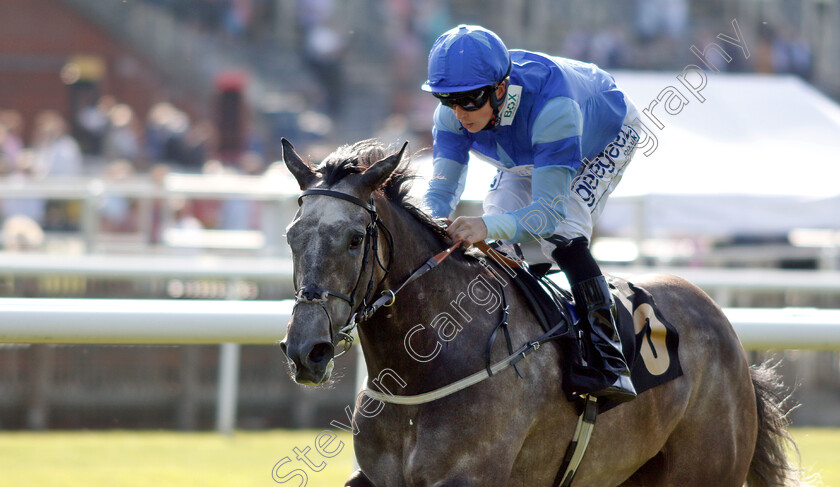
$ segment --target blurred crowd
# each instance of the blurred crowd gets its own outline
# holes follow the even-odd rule
[[[131,107],[116,100],[113,96],[104,95],[80,107],[72,124],[72,132],[83,153],[92,156],[91,160],[101,157],[107,160],[124,160],[129,162],[138,170],[156,162],[165,161],[188,171],[199,171],[207,158],[215,154],[218,137],[215,125],[207,119],[192,121],[188,115],[171,104],[164,102],[153,105],[143,119],[138,119]]]
[[[699,22],[691,23],[691,7],[688,0],[637,0],[634,5],[633,22],[599,29],[575,29],[565,37],[560,53],[565,56],[588,61],[608,69],[639,69],[668,70],[678,69],[689,63],[697,63],[687,48],[692,45],[704,46],[712,42],[717,42],[715,36],[721,31],[730,32],[729,18],[711,27]],[[793,21],[783,16],[775,16],[774,22],[764,22],[759,26],[757,39],[746,39],[757,55],[749,60],[735,58],[733,62],[719,66],[723,71],[795,74],[807,80],[811,79],[813,72],[813,56],[811,47],[803,35],[794,26]]]
[[[50,110],[41,112],[34,121],[31,137],[31,144],[24,143],[25,120],[16,110],[2,110],[0,114],[0,174],[8,181],[22,186],[27,182],[48,177],[66,177],[81,174],[83,167],[83,158],[78,142],[69,134],[65,118],[56,111]],[[12,224],[31,226],[29,221],[46,231],[62,231],[71,230],[69,208],[61,201],[27,198],[6,198],[2,201],[3,225]],[[20,221],[28,222],[23,225]]]
[[[235,40],[251,34],[250,30],[256,19],[265,18],[265,9],[271,9],[275,3],[271,0],[145,0],[146,3],[156,5],[170,10],[179,21],[195,24],[200,27],[219,32],[229,36]]]
[[[311,115],[311,110],[329,117],[329,132],[358,132],[370,136],[382,129],[390,133],[403,126],[411,137],[424,137],[434,103],[417,88],[424,79],[428,49],[439,34],[458,23],[482,23],[501,34],[510,47],[538,50],[595,63],[607,69],[637,69],[676,70],[695,62],[688,47],[713,42],[720,31],[728,31],[733,13],[750,10],[726,7],[723,1],[693,4],[687,0],[645,0],[600,2],[604,10],[597,13],[586,1],[572,0],[532,4],[519,0],[483,4],[477,1],[413,0],[362,1],[353,6],[334,0],[143,0],[166,10],[176,19],[210,37],[234,43],[241,49],[253,53],[247,59],[255,71],[266,70],[263,77],[272,81],[282,78],[288,95],[297,95],[306,102],[293,118],[306,112],[303,123],[326,124]],[[766,21],[755,27],[742,18],[754,55],[747,59],[736,59],[722,68],[729,71],[792,73],[811,80],[814,65],[812,49],[801,30],[801,13],[790,15],[796,8],[781,2],[768,10]],[[292,52],[302,70],[277,68],[277,59]],[[514,27],[504,16],[516,17],[517,32],[506,32]],[[296,120],[276,129],[300,128]],[[359,110],[364,110],[367,117],[358,117]],[[283,28],[294,32],[277,32]]]
[[[337,142],[347,142],[346,133],[361,127],[365,137],[378,136],[389,143],[395,140],[419,141],[414,150],[430,146],[431,113],[437,103],[418,89],[425,74],[427,52],[437,35],[458,22],[484,23],[505,36],[497,16],[482,12],[465,13],[464,4],[448,0],[392,0],[363,4],[374,10],[356,13],[337,0],[290,0],[294,6],[295,45],[282,47],[278,33],[279,3],[273,0],[143,0],[169,11],[174,19],[229,44],[257,51],[255,72],[260,70],[260,61],[276,55],[267,45],[293,52],[308,74],[293,72],[290,77],[305,80],[261,100],[260,111],[247,114],[260,122],[246,124],[240,149],[224,148],[230,130],[217,124],[226,118],[194,119],[171,103],[160,102],[141,115],[131,106],[106,93],[85,98],[67,117],[50,109],[27,121],[14,109],[0,110],[0,178],[13,183],[56,177],[99,176],[110,182],[142,177],[161,182],[168,172],[259,175],[267,174],[266,160],[279,158],[279,137],[286,136],[316,160]],[[716,33],[729,28],[730,19],[683,0],[637,0],[613,5],[630,21],[616,23],[590,19],[569,24],[575,28],[551,29],[551,45],[537,46],[526,34],[508,40],[509,47],[536,49],[595,63],[607,69],[679,69],[693,61],[688,46],[714,42]],[[811,80],[815,57],[807,40],[788,16],[774,15],[773,20],[751,28],[758,38],[751,40],[753,56],[720,66],[725,71],[791,73]],[[6,198],[0,201],[0,215],[5,222],[22,216],[46,231],[77,230],[81,219],[79,205],[70,201]],[[176,224],[204,228],[256,228],[259,219],[232,201],[230,211],[188,201],[175,203]],[[100,210],[104,230],[130,231],[137,230],[135,203],[119,198],[106,198]],[[353,31],[351,15],[365,16],[371,32]],[[566,7],[540,4],[542,8],[555,13]],[[562,4],[587,9],[586,5],[568,1]],[[526,1],[517,8],[530,8]]]
[[[41,111],[30,122],[14,109],[0,110],[0,181],[19,188],[30,182],[50,182],[58,187],[62,185],[84,187],[82,181],[97,178],[108,184],[145,179],[161,186],[169,173],[220,175],[267,175],[264,155],[252,150],[244,150],[237,154],[220,154],[218,150],[218,130],[210,120],[191,121],[188,115],[171,104],[163,102],[153,105],[143,119],[137,117],[131,107],[106,94],[92,104],[80,108],[73,118],[69,118],[54,110]],[[33,248],[42,244],[44,232],[76,232],[80,229],[82,206],[78,198],[44,198],[28,197],[5,197],[0,202],[0,221],[3,225],[3,245],[7,248]],[[159,243],[165,226],[178,229],[258,229],[259,204],[240,200],[212,201],[178,199],[152,202],[154,214],[149,244]],[[99,228],[106,232],[136,232],[140,230],[138,201],[109,194],[99,202]]]

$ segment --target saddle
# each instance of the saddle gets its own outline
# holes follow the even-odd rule
[[[628,364],[636,391],[640,393],[674,379],[682,375],[678,354],[679,337],[676,328],[664,317],[647,291],[629,281],[613,276],[606,276],[616,305],[617,325],[621,339],[623,352]],[[555,341],[566,359],[584,368],[582,337],[577,325],[578,318],[572,294],[551,280],[548,276],[559,271],[551,269],[550,263],[527,265],[518,250],[516,256],[504,254],[496,247],[490,247],[485,245],[478,246],[496,265],[508,267],[502,271],[508,274],[525,297],[545,332],[558,328]],[[582,398],[572,392],[571,384],[575,384],[574,367],[559,365],[563,372],[563,388],[568,400],[582,405]],[[609,401],[598,401],[598,412],[605,412],[618,404]],[[557,327],[563,322],[567,323],[565,327]]]

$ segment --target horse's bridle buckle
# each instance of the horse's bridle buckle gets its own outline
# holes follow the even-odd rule
[[[392,289],[388,289],[383,291],[382,292],[383,295],[390,294],[391,298],[387,303],[383,304],[384,307],[391,307],[395,303],[396,297],[395,293]]]

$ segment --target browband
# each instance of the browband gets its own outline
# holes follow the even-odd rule
[[[370,202],[366,202],[360,198],[344,193],[337,191],[325,189],[310,189],[302,192],[298,199],[299,207],[302,203],[303,197],[311,195],[323,195],[342,199],[362,207],[372,214],[377,213],[372,201],[372,196]]]

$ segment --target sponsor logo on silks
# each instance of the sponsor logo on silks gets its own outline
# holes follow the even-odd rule
[[[500,126],[504,126],[511,125],[512,123],[520,102],[522,91],[522,86],[516,85],[510,85],[507,90],[505,102],[501,110],[501,119]]]

